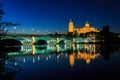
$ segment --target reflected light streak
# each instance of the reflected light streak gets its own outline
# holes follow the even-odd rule
[[[75,66],[74,65],[75,58],[74,55],[71,54],[69,57],[69,62],[71,67]]]
[[[94,54],[88,53],[83,52],[85,53],[80,53],[80,51],[78,55],[77,53],[77,58],[80,59],[81,59],[85,60],[87,64],[89,64],[92,58],[93,59],[94,59],[98,57],[99,56],[101,55],[98,53]]]
[[[48,60],[48,57],[46,57],[46,60]]]
[[[60,50],[59,45],[57,43],[56,48],[57,52],[61,51]]]
[[[35,47],[36,46],[32,45],[32,53],[34,56],[35,52]]]
[[[35,59],[33,58],[32,62],[35,63]]]
[[[15,65],[16,67],[17,63],[16,61],[14,65]]]
[[[40,56],[38,56],[38,62],[40,60]]]
[[[25,64],[26,61],[24,57],[23,61]]]

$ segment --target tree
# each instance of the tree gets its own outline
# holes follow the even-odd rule
[[[104,40],[105,43],[109,43],[110,41],[110,29],[108,25],[104,25],[106,26],[103,26],[103,30],[100,32],[101,36],[101,39]]]
[[[1,2],[0,5],[0,41],[1,39],[1,38],[5,36],[8,31],[9,30],[5,28],[11,26],[17,26],[21,24],[15,23],[4,21],[3,22],[2,18],[5,12],[4,11],[2,8],[3,4]]]

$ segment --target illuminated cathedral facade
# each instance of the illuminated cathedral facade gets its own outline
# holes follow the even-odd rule
[[[80,28],[75,28],[74,24],[71,18],[68,25],[68,32],[72,33],[77,32],[79,34],[84,34],[90,32],[99,32],[99,30],[93,27],[92,28],[88,22],[85,23],[84,27]]]

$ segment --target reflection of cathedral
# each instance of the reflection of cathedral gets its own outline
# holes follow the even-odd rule
[[[90,26],[90,25],[87,21],[84,27],[82,28],[75,28],[73,23],[71,19],[70,20],[68,27],[68,32],[77,32],[78,34],[90,32],[98,32],[100,31],[95,28]]]
[[[100,53],[96,51],[97,48],[95,44],[91,45],[90,44],[88,45],[82,45],[83,47],[83,51],[80,51],[80,50],[76,53],[73,52],[73,53],[69,55],[69,62],[72,68],[74,66],[75,62],[75,60],[85,60],[87,64],[90,64],[91,60],[93,60],[97,58],[99,55],[100,57]]]
[[[70,65],[73,66],[76,59],[85,60],[87,64],[89,64],[91,60],[96,58],[101,55],[98,53],[93,54],[84,52],[85,53],[78,52],[76,55],[74,54],[69,55],[69,57]]]

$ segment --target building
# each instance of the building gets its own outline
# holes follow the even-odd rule
[[[75,27],[72,20],[70,18],[70,21],[68,25],[68,32],[75,33],[73,32],[77,32],[79,34],[83,33],[82,34],[89,32],[98,32],[100,31],[95,28],[90,26],[90,25],[87,21],[84,26],[85,27],[79,28],[75,28]]]

